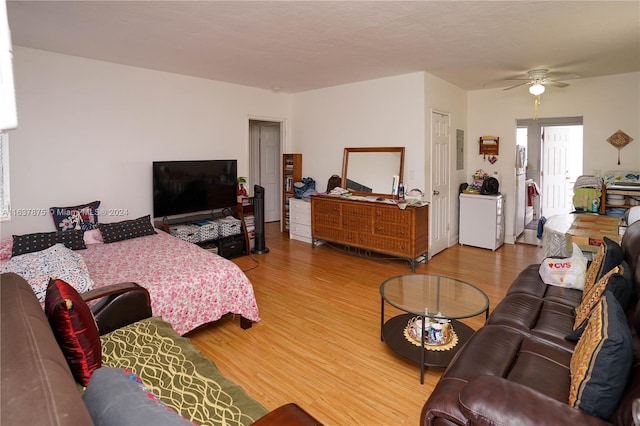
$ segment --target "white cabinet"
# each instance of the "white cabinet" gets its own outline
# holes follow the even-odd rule
[[[495,250],[503,244],[504,240],[504,200],[502,195],[489,195],[463,194],[460,194],[460,213],[459,242],[463,245],[468,245]]]
[[[290,198],[289,201],[289,232],[290,238],[306,242],[310,244],[312,240],[311,227],[311,203],[300,199]]]

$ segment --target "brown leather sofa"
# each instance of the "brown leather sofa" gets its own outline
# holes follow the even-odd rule
[[[631,267],[635,292],[634,299],[626,313],[633,340],[633,365],[623,396],[608,422],[571,407],[568,403],[570,386],[569,366],[575,344],[564,339],[572,330],[574,319],[573,309],[580,304],[582,291],[545,285],[539,277],[538,265],[532,265],[521,272],[510,288],[506,296],[495,308],[484,327],[477,331],[453,359],[424,406],[420,421],[422,425],[605,425],[633,426],[632,403],[640,397],[640,338],[635,330],[640,330],[640,304],[636,295],[640,295],[640,221],[629,226],[621,244],[625,259]]]
[[[1,384],[0,407],[0,424],[4,426],[23,425],[94,425],[82,398],[81,394],[55,338],[44,312],[29,284],[17,274],[8,273],[0,275],[0,312],[1,316],[0,371]],[[101,335],[128,324],[152,316],[148,291],[132,282],[99,288],[82,295],[85,300],[101,299],[92,308]],[[265,415],[256,423],[263,426],[278,425],[321,425],[316,420],[294,404],[287,404]]]

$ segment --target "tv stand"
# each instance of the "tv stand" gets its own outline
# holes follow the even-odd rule
[[[195,223],[200,221],[213,220],[225,217],[229,215],[232,215],[236,212],[231,208],[226,208],[219,210],[212,210],[214,211],[200,213],[177,217],[170,217],[172,218],[166,216],[161,219],[161,223],[164,225],[175,225],[182,224]],[[157,219],[156,223],[160,223]]]
[[[245,241],[245,227],[242,216],[239,220],[232,215],[235,209],[229,208],[221,211],[190,215],[177,218],[169,218],[155,219],[154,226],[168,233],[175,237],[199,246],[229,259],[246,254]],[[226,220],[230,216],[236,220]],[[228,209],[230,215],[224,215]]]

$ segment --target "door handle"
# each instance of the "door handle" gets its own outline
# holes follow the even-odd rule
[[[435,190],[433,192],[434,197],[435,196],[439,195],[439,191]]]

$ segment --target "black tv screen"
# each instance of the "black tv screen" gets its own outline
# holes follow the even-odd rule
[[[198,161],[169,161],[153,162],[153,211],[154,217],[162,217],[174,215],[201,212],[235,206],[237,201],[237,160],[200,160]]]

